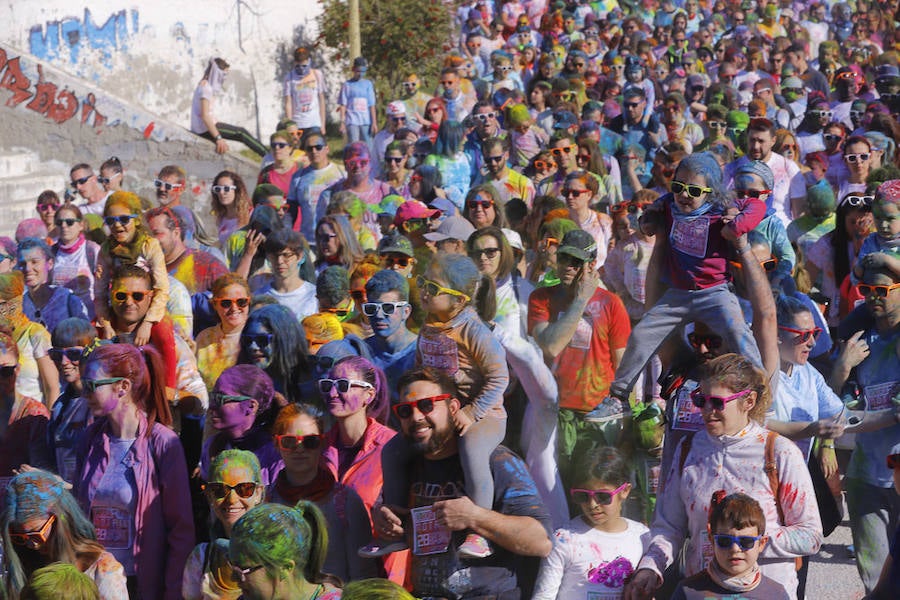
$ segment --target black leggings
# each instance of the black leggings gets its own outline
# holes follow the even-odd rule
[[[217,122],[216,127],[223,138],[227,140],[238,141],[244,144],[259,156],[264,157],[268,152],[268,147],[258,140],[245,128],[221,122]],[[212,141],[216,141],[208,131],[200,135]]]

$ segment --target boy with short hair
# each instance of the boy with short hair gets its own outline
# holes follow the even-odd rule
[[[708,523],[709,539],[713,546],[714,558],[704,570],[680,582],[671,600],[704,600],[712,598],[735,600],[763,599],[768,600],[786,600],[790,597],[783,586],[761,573],[757,560],[769,538],[765,534],[766,519],[760,504],[753,498],[741,492],[726,496],[724,491],[717,491],[713,495]]]

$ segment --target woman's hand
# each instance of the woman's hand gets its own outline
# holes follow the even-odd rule
[[[826,480],[836,474],[838,470],[838,464],[834,447],[822,447],[821,450],[819,459],[821,468],[823,475]]]
[[[629,583],[625,585],[623,600],[649,600],[653,597],[653,593],[660,587],[662,582],[656,573],[649,569],[639,569],[635,573]]]
[[[469,427],[475,422],[473,418],[468,415],[464,410],[460,409],[453,415],[453,419],[457,432],[460,437],[464,436]]]
[[[219,154],[225,154],[228,150],[228,146],[227,142],[223,139],[219,139],[215,141],[216,153]]]
[[[135,330],[134,341],[135,346],[142,346],[148,343],[153,324],[144,320],[139,327]]]

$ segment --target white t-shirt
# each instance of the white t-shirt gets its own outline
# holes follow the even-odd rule
[[[308,316],[318,312],[318,301],[316,297],[316,287],[311,283],[305,281],[297,289],[291,292],[281,293],[276,291],[270,283],[257,292],[262,295],[269,295],[276,299],[278,303],[288,308],[296,317],[298,322]]]
[[[285,78],[283,84],[283,93],[285,97],[291,96],[292,106],[292,113],[291,118],[301,130],[313,127],[322,127],[320,109],[320,95],[325,88],[324,77],[319,69],[311,69],[308,75],[301,77],[292,69]]]
[[[596,529],[587,524],[580,515],[571,520],[568,528],[557,530],[554,535],[553,548],[549,556],[542,560],[532,600],[620,600],[624,588],[613,588],[600,584],[591,583],[588,579],[589,571],[621,557],[629,561],[634,570],[649,544],[649,529],[643,524],[627,519],[627,529],[619,533],[607,533]]]
[[[191,132],[198,134],[206,133],[209,131],[202,118],[201,104],[201,100],[205,98],[210,102],[210,111],[212,111],[213,96],[213,89],[205,79],[197,86],[192,100],[191,115]]]

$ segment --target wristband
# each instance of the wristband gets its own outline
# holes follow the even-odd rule
[[[223,137],[221,134],[217,134],[214,139],[215,141],[219,141],[223,139]]]
[[[825,449],[833,449],[835,448],[834,441],[832,440],[822,441],[821,447]]]

